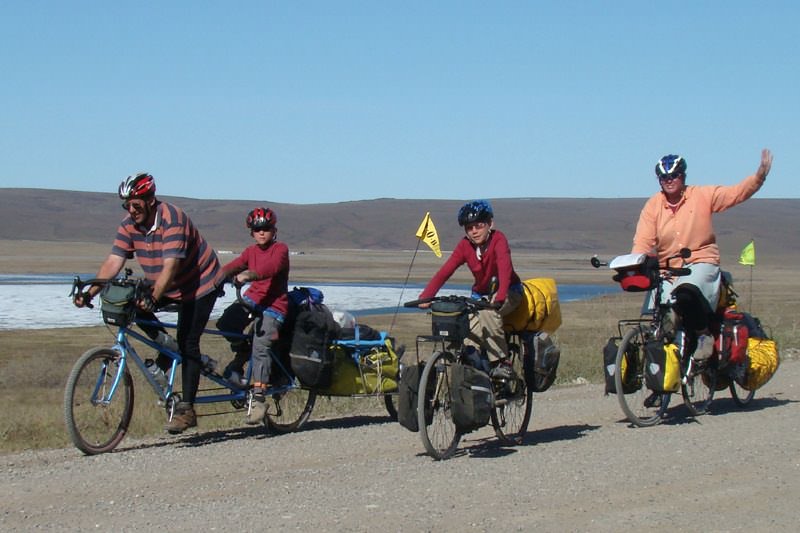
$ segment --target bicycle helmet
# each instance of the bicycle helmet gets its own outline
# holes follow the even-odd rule
[[[246,220],[246,227],[252,231],[264,229],[270,229],[274,228],[277,222],[277,217],[271,209],[264,207],[257,207],[248,213]]]
[[[124,200],[128,200],[134,198],[142,198],[154,195],[156,191],[156,186],[153,176],[145,172],[140,172],[129,176],[121,182],[118,191],[119,197]]]
[[[687,167],[685,159],[678,155],[669,154],[662,157],[658,162],[655,168],[656,175],[659,179],[663,176],[685,176]]]
[[[465,226],[468,224],[476,222],[490,222],[493,217],[493,211],[491,206],[487,200],[475,200],[465,204],[459,209],[458,216],[458,222],[460,226]]]

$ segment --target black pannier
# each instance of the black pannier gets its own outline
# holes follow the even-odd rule
[[[303,385],[311,387],[325,387],[330,385],[333,371],[334,357],[334,350],[330,349],[330,344],[337,339],[339,327],[326,305],[318,304],[309,309],[300,310],[294,318],[294,322],[290,352],[291,367],[293,372]]]
[[[421,375],[424,367],[423,363],[414,365],[401,367],[401,375],[398,387],[398,422],[407,429],[413,432],[419,432],[417,411],[418,403],[418,393]]]
[[[453,421],[459,433],[467,433],[482,427],[488,424],[494,402],[490,377],[486,373],[467,365],[455,364],[451,366],[451,386],[452,402],[451,409]]]
[[[637,391],[642,385],[637,366],[639,360],[638,347],[633,344],[629,344],[629,350],[623,359],[623,367],[621,370],[623,390],[623,394],[630,394]],[[605,384],[605,394],[616,394],[615,375],[617,371],[616,366],[616,358],[619,347],[620,337],[611,337],[603,350],[603,357]]]

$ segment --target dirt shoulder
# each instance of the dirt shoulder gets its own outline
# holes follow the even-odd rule
[[[300,433],[273,437],[251,428],[208,433],[198,432],[176,438],[124,441],[118,452],[87,458],[73,448],[0,455],[0,530],[117,530],[166,528],[171,531],[248,529],[320,531],[449,531],[476,530],[613,531],[645,529],[736,531],[795,531],[800,513],[796,502],[800,484],[800,406],[798,389],[800,362],[788,359],[746,410],[737,409],[726,390],[717,394],[712,414],[691,420],[682,406],[672,408],[671,418],[654,428],[632,428],[623,420],[615,397],[604,397],[600,384],[560,387],[535,397],[533,423],[522,447],[501,448],[488,428],[467,436],[453,459],[436,463],[423,454],[419,436],[403,429],[378,410],[345,419],[314,420]]]

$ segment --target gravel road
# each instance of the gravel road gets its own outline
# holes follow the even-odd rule
[[[500,448],[490,428],[466,436],[454,458],[438,463],[423,454],[420,439],[380,413],[336,420],[313,420],[303,432],[273,437],[251,428],[143,441],[125,440],[115,453],[87,458],[73,448],[0,455],[0,530],[165,530],[434,531],[627,531],[637,529],[683,531],[797,531],[800,514],[800,402],[800,361],[788,359],[746,410],[737,409],[727,391],[719,392],[711,414],[692,420],[681,405],[672,408],[666,422],[654,428],[632,428],[623,420],[615,397],[604,397],[601,385],[564,386],[535,396],[532,427],[522,447]]]

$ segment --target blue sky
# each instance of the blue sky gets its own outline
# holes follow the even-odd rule
[[[800,49],[796,36],[800,10],[798,1],[680,1],[674,2],[565,0],[549,2],[383,1],[198,1],[140,2],[0,0],[0,165],[0,187],[27,187],[114,192],[121,178],[140,169],[154,173],[160,194],[205,198],[245,199],[294,203],[318,203],[380,198],[454,199],[516,197],[645,197],[658,189],[652,168],[661,154],[680,153],[688,160],[688,182],[732,184],[757,169],[761,147],[772,148],[776,162],[759,198],[800,198],[800,137],[797,133]]]

